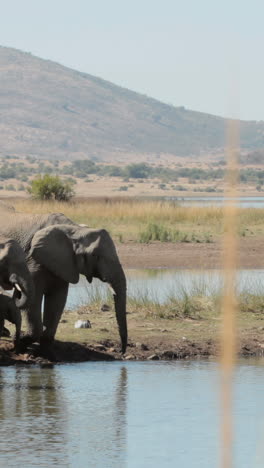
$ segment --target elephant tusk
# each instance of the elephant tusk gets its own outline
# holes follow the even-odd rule
[[[108,284],[108,286],[110,290],[113,295],[116,295],[116,293],[110,284]]]
[[[22,290],[18,283],[15,283],[14,286],[18,291],[22,293]]]

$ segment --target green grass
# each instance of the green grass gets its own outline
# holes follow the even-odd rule
[[[152,241],[169,242],[183,242],[187,243],[190,242],[203,243],[203,242],[207,243],[212,242],[212,236],[208,233],[204,233],[200,234],[190,233],[176,229],[168,228],[165,227],[161,224],[153,223],[149,223],[144,230],[139,233],[138,241],[141,243],[148,243]]]
[[[169,319],[178,319],[207,320],[218,317],[219,319],[221,308],[221,296],[222,288],[221,283],[217,286],[208,280],[202,279],[193,279],[191,284],[187,288],[179,278],[177,285],[177,293],[173,287],[167,290],[165,298],[161,301],[156,293],[147,289],[134,289],[133,293],[128,294],[127,299],[127,308],[130,313],[140,313],[147,317]],[[259,294],[255,292],[252,284],[247,280],[240,293],[237,294],[238,309],[240,313],[263,314],[264,319],[264,294]],[[109,304],[114,314],[114,305],[112,295],[110,291],[106,291],[98,285],[87,286],[87,298],[89,298],[88,304],[83,303],[80,307],[76,309],[78,314],[83,314],[87,311],[94,310],[100,310],[101,305],[105,303]]]

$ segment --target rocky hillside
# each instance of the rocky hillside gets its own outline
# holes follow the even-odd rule
[[[167,153],[184,156],[217,152],[223,148],[225,143],[225,119],[207,114],[187,110],[182,107],[174,107],[120,87],[96,77],[70,69],[53,62],[41,59],[15,49],[0,47],[0,122],[1,142],[0,155],[33,156],[43,158],[78,159],[85,157],[95,157],[106,160],[110,157],[121,155],[135,154],[139,155],[150,154],[154,157],[161,153]],[[241,122],[241,146],[249,151],[264,147],[264,122]]]

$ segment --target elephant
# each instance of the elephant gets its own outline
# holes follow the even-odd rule
[[[16,351],[19,351],[19,346],[21,327],[21,313],[20,309],[16,306],[14,301],[11,297],[4,294],[0,294],[0,337],[7,331],[4,326],[5,319],[12,323],[16,325],[16,331],[14,340],[15,346]]]
[[[30,305],[34,298],[34,288],[33,281],[26,262],[26,257],[24,252],[20,245],[15,240],[8,237],[1,236],[0,239],[0,285],[3,290],[11,290],[14,288],[15,292],[14,296],[15,306],[21,309]]]
[[[113,290],[116,316],[121,342],[122,353],[125,353],[127,344],[126,295],[126,279],[116,251],[114,243],[107,231],[103,229],[92,229],[76,224],[60,213],[55,213],[44,215],[30,215],[18,213],[9,216],[7,221],[0,226],[0,233],[12,236],[20,245],[26,254],[27,262],[35,287],[35,299],[32,305],[25,307],[25,315],[27,322],[27,334],[20,339],[26,346],[33,342],[39,342],[43,345],[53,342],[60,318],[63,312],[67,298],[69,283],[78,284],[80,274],[84,275],[91,284],[93,277],[109,284]],[[41,306],[44,297],[43,322],[41,316]]]
[[[34,299],[34,288],[33,281],[26,262],[26,257],[24,252],[20,245],[13,239],[6,237],[0,237],[0,287],[5,290],[10,290],[14,289],[14,299],[1,293],[0,296],[0,333],[8,336],[8,331],[4,326],[4,319],[8,320],[16,325],[15,344],[16,352],[19,348],[19,344],[21,327],[21,314],[20,309],[27,307],[30,307]]]

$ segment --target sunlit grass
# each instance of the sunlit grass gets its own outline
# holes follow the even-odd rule
[[[211,320],[215,318],[220,319],[221,302],[223,287],[223,278],[219,273],[219,276],[213,276],[209,274],[204,277],[199,276],[189,279],[186,283],[186,278],[182,277],[177,277],[177,287],[172,284],[165,289],[161,295],[155,288],[134,285],[133,288],[128,287],[127,306],[129,313],[136,314],[142,314],[153,319],[160,319],[179,320],[183,319],[198,320]],[[245,279],[238,279],[236,288],[239,307],[238,308],[240,314],[263,314],[264,319],[264,294],[261,293],[261,281],[256,285],[256,280],[252,283],[248,277]],[[90,310],[100,310],[103,303],[109,304],[114,314],[114,307],[112,295],[106,285],[102,285],[98,282],[91,285],[85,283],[83,288],[85,295],[78,297],[78,302],[81,306],[73,308],[80,314],[84,314]]]
[[[160,201],[117,198],[110,199],[106,198],[96,199],[90,199],[76,200],[69,203],[51,201],[43,202],[19,199],[12,201],[17,211],[32,213],[62,212],[75,222],[86,224],[91,227],[105,227],[116,240],[124,241],[128,240],[141,241],[145,242],[144,237],[145,231],[147,239],[151,226],[155,225],[160,234],[157,239],[161,241],[188,242],[207,242],[212,240],[210,236],[219,237],[223,232],[223,207],[182,207],[171,201]],[[264,209],[258,208],[240,208],[238,212],[238,232],[240,236],[245,236],[264,233]]]

